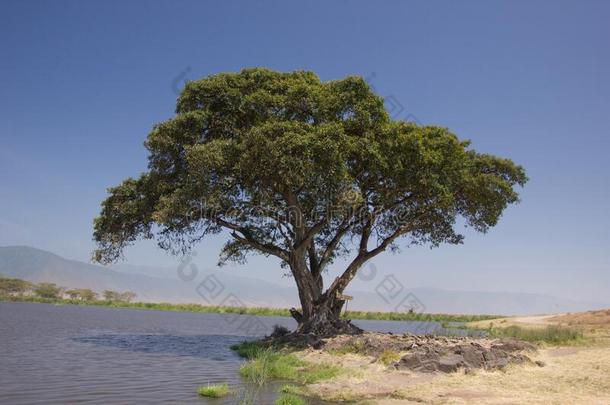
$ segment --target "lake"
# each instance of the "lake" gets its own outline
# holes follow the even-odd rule
[[[226,382],[237,391],[244,393],[249,389],[240,378],[238,371],[243,360],[228,348],[233,344],[270,333],[276,323],[293,329],[296,325],[291,318],[219,314],[192,313],[63,305],[0,302],[0,404],[96,403],[100,404],[145,402],[152,403],[233,404],[239,402],[235,397],[218,400],[200,399],[196,393],[196,387],[210,383]],[[399,333],[411,333],[461,334],[465,332],[458,329],[445,330],[436,322],[353,321],[365,330]],[[257,403],[272,404],[278,384],[270,384],[260,393]]]

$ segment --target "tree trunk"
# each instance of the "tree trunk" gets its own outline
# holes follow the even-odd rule
[[[359,328],[351,324],[350,320],[342,319],[340,315],[345,301],[337,299],[337,294],[343,291],[344,285],[338,286],[322,294],[323,285],[321,276],[315,280],[306,263],[303,252],[295,252],[290,261],[291,270],[297,285],[301,307],[301,312],[294,308],[289,311],[298,324],[295,334],[312,334],[318,337],[325,337],[340,334],[354,334],[363,332]],[[349,280],[345,281],[346,286]]]
[[[320,299],[311,306],[311,311],[308,316],[304,316],[299,313],[296,317],[298,324],[296,334],[312,334],[321,337],[333,336],[339,334],[357,334],[363,331],[354,325],[352,325],[350,320],[342,319],[340,315],[345,301],[335,299],[323,295]]]

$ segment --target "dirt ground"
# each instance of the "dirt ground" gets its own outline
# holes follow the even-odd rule
[[[514,325],[537,327],[544,325],[560,324],[581,327],[585,333],[585,343],[562,347],[540,346],[536,352],[527,354],[533,362],[519,365],[510,364],[502,370],[462,370],[451,373],[424,373],[407,370],[396,370],[391,364],[386,365],[379,361],[379,357],[360,353],[339,354],[320,350],[309,350],[299,353],[309,361],[339,364],[348,371],[337,378],[308,386],[309,393],[324,399],[385,405],[421,403],[444,404],[610,404],[610,310],[571,314],[562,314],[528,317],[521,317],[492,321],[496,327]]]

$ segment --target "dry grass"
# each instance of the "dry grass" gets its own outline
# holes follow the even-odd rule
[[[384,351],[380,356],[378,360],[378,361],[387,366],[400,360],[401,356],[401,354],[395,351],[391,350],[384,350]]]
[[[344,356],[339,360],[344,368],[360,370],[357,374],[342,376],[332,381],[328,381],[308,386],[307,390],[310,394],[326,400],[339,401],[349,401],[368,400],[375,404],[405,404],[418,403],[445,404],[591,404],[610,404],[610,344],[605,347],[587,348],[575,347],[542,349],[533,359],[545,362],[544,368],[533,365],[523,366],[509,366],[505,371],[479,371],[469,375],[462,372],[447,374],[425,374],[409,372],[389,371],[378,363],[371,363],[362,356],[351,354]]]
[[[463,403],[504,404],[508,403],[581,404],[595,404],[610,403],[610,348],[583,348],[560,351],[545,348],[536,358],[545,362],[545,367],[521,366],[510,366],[503,372],[489,372],[481,371],[474,374],[457,373],[439,376],[431,381],[414,385],[398,391],[395,395],[400,397],[420,400],[426,403]]]

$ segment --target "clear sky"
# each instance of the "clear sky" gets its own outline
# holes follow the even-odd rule
[[[610,157],[610,1],[338,1],[334,2],[240,1],[1,1],[0,6],[0,245],[28,245],[48,250],[69,258],[87,260],[92,249],[92,223],[107,188],[146,169],[146,152],[142,144],[153,124],[172,116],[178,88],[188,79],[260,65],[283,71],[299,69],[313,70],[325,80],[356,74],[366,76],[397,117],[450,127],[461,137],[471,139],[478,150],[512,158],[525,167],[531,180],[522,192],[522,203],[508,208],[500,224],[485,235],[468,234],[464,245],[434,249],[410,248],[397,255],[386,254],[373,260],[376,267],[386,273],[395,273],[406,285],[468,290],[541,292],[574,299],[610,302]],[[152,243],[141,243],[126,252],[129,263],[175,266],[177,260],[157,250]],[[256,257],[247,264],[226,270],[277,281],[280,273],[274,261]],[[214,238],[197,247],[200,267],[213,267],[222,241]]]

